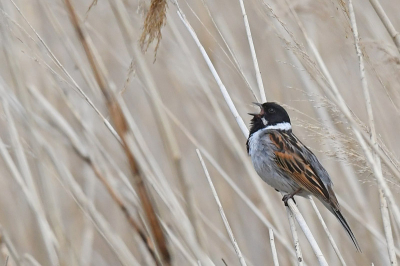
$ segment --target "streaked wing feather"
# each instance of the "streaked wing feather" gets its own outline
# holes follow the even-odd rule
[[[312,152],[296,138],[292,132],[283,132],[275,131],[269,133],[270,140],[273,142],[276,147],[275,156],[276,154],[275,161],[278,167],[292,177],[295,182],[302,188],[308,191],[319,198],[330,211],[335,215],[347,232],[358,251],[362,252],[360,247],[355,237],[343,215],[341,214],[339,204],[334,192],[333,192],[331,179],[326,171]]]
[[[330,192],[319,177],[312,165],[306,158],[302,150],[306,149],[304,145],[296,139],[296,137],[290,132],[281,132],[275,131],[268,134],[271,140],[277,148],[275,152],[275,161],[278,167],[291,176],[298,185],[316,196],[321,196],[327,200],[330,198]],[[312,152],[307,149],[310,153]]]

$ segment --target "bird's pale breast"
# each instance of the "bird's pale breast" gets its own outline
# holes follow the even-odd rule
[[[259,176],[268,184],[274,188],[282,192],[286,193],[290,193],[296,190],[299,186],[290,178],[286,177],[286,173],[282,173],[282,172],[277,166],[274,159],[275,157],[274,151],[276,150],[276,146],[272,143],[268,135],[268,130],[262,129],[254,133],[253,133],[249,140],[249,153],[254,167]]]

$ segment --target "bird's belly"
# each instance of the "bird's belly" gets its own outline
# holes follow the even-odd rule
[[[254,152],[251,156],[252,161],[255,169],[258,174],[262,179],[264,181],[269,185],[274,188],[282,192],[287,193],[291,193],[299,188],[298,184],[289,177],[277,167],[273,159],[272,154],[271,156],[264,153]]]

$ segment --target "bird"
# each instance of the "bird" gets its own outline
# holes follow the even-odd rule
[[[264,103],[253,103],[261,108],[259,113],[248,113],[252,116],[250,130],[248,139],[246,143],[247,151],[250,156],[254,167],[261,179],[276,190],[284,194],[282,199],[287,207],[287,201],[295,196],[307,197],[311,195],[315,196],[339,221],[346,231],[356,248],[358,252],[362,252],[360,247],[350,227],[341,212],[339,203],[333,190],[333,183],[328,173],[311,150],[302,143],[293,133],[290,119],[288,114],[282,106],[274,102],[268,102]]]

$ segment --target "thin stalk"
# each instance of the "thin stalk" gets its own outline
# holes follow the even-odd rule
[[[262,103],[266,102],[267,101],[263,84],[261,73],[259,67],[255,49],[248,20],[243,0],[239,0],[240,5],[244,21],[244,23],[251,53],[254,66],[256,74],[256,78],[259,89],[260,94]]]
[[[89,97],[88,97],[71,76],[60,62],[55,56],[47,45],[41,37],[37,32],[32,26],[18,7],[13,0],[10,0],[14,6],[35,34],[39,40],[45,48],[54,62],[68,77],[73,83],[74,86],[84,98],[86,102],[90,105],[101,118],[106,126],[115,137],[117,140],[121,141],[116,131],[111,125],[110,123],[98,109],[93,103]]]
[[[92,201],[87,197],[80,186],[76,181],[70,172],[58,158],[50,145],[46,143],[44,139],[42,139],[38,133],[37,135],[43,148],[47,154],[51,161],[60,178],[59,180],[66,190],[71,193],[71,195],[81,209],[93,222],[98,232],[102,236],[123,265],[140,265],[120,237],[114,233],[109,224],[106,220],[103,215],[99,213]]]
[[[239,73],[244,81],[245,81],[246,85],[257,102],[259,101],[254,91],[245,75],[242,67],[238,60],[236,55],[234,51],[230,46],[226,40],[226,39],[219,28],[214,19],[205,0],[202,0],[202,2],[207,11],[208,14],[214,26],[222,40],[227,48],[229,52],[229,53],[233,59],[234,63],[236,64],[236,68]]]
[[[295,217],[299,225],[302,229],[311,246],[314,253],[321,266],[327,266],[328,264],[319,247],[311,232],[302,215],[298,210],[296,205],[292,199],[288,200],[288,205],[291,211]]]
[[[383,220],[383,224],[386,240],[388,252],[389,257],[391,266],[396,266],[398,265],[397,260],[394,242],[391,225],[390,218],[387,201],[386,200],[384,194],[381,189],[379,189],[380,205],[381,213]]]
[[[248,137],[248,130],[243,120],[237,111],[231,98],[217,72],[211,61],[208,56],[204,48],[200,42],[194,30],[190,25],[182,11],[178,9],[177,13],[187,29],[196,43],[206,62],[216,81],[230,110],[243,134]]]
[[[296,254],[297,264],[298,266],[302,266],[304,265],[304,261],[301,249],[299,240],[295,223],[293,214],[288,207],[286,209],[290,227],[292,235],[293,243],[294,241],[294,246]]]
[[[206,176],[216,202],[222,219],[233,246],[238,257],[239,261],[242,266],[247,266],[236,240],[234,236],[226,216],[219,198],[208,171],[200,152],[197,148],[196,151]]]
[[[65,31],[65,28],[61,24],[54,13],[54,8],[50,6],[48,1],[42,0],[38,0],[39,4],[43,6],[44,11],[53,27],[57,33],[58,37],[71,57],[75,63],[76,67],[78,68],[86,82],[88,86],[94,94],[99,94],[99,89],[97,84],[93,76],[90,72],[90,70],[87,70],[81,56]]]
[[[366,223],[366,222],[365,218],[354,212],[352,210],[349,205],[338,197],[338,199],[341,203],[341,205],[349,214],[351,216],[361,225],[373,236],[383,245],[386,245],[386,237],[382,236],[381,232],[376,229],[371,223]],[[395,249],[396,255],[400,257],[400,250],[396,248]],[[394,227],[395,229],[398,227]]]
[[[140,166],[143,165],[143,170],[147,169],[150,183],[157,191],[173,214],[176,224],[179,224],[176,229],[180,232],[182,237],[186,240],[195,255],[196,254],[197,258],[201,258],[203,263],[206,265],[211,261],[198,244],[196,240],[193,226],[190,223],[190,221],[180,204],[172,189],[170,184],[160,168],[156,160],[146,144],[146,142],[138,127],[130,114],[126,105],[120,95],[116,96],[122,111],[127,119],[128,125],[135,138],[135,144],[131,143],[132,147],[139,147],[132,150],[137,150],[136,155]],[[138,159],[143,156],[144,158],[142,165]],[[147,162],[154,174],[150,174],[151,170],[147,167]],[[156,102],[162,102],[157,97]],[[152,179],[152,176],[157,176],[157,178]]]
[[[129,211],[124,201],[119,194],[107,179],[104,177],[94,159],[94,156],[90,150],[86,150],[84,146],[73,129],[68,123],[50,103],[33,87],[29,87],[30,91],[34,97],[50,117],[53,122],[57,125],[61,132],[65,134],[70,141],[72,146],[77,153],[78,156],[91,167],[96,177],[102,182],[109,194],[112,198],[117,204],[125,215],[128,221],[138,234],[147,248],[153,258],[157,263],[157,259],[154,252],[153,245],[146,235],[141,229],[136,221]]]
[[[150,226],[155,242],[156,249],[158,250],[163,264],[170,265],[171,261],[171,257],[169,252],[164,233],[156,214],[156,211],[150,196],[146,187],[144,178],[132,152],[128,146],[125,138],[129,130],[126,119],[121,110],[121,108],[115,98],[105,78],[105,74],[95,57],[87,35],[84,30],[70,0],[66,0],[65,3],[72,23],[77,33],[82,44],[96,80],[104,96],[111,116],[116,126],[118,134],[121,138],[126,156],[127,156],[132,173],[133,181],[136,185],[137,191]]]
[[[172,161],[172,164],[181,187],[182,194],[184,195],[186,211],[190,221],[185,227],[186,231],[184,235],[188,240],[192,248],[198,255],[198,257],[203,257],[201,249],[204,249],[201,240],[201,229],[194,211],[195,207],[195,203],[189,178],[185,176],[182,167],[182,157],[178,142],[170,124],[169,120],[162,111],[156,101],[161,100],[155,81],[147,64],[134,40],[135,36],[133,28],[129,21],[129,19],[121,1],[119,0],[109,0],[109,3],[122,33],[126,47],[130,55],[134,57],[137,61],[137,65],[139,72],[144,79],[146,86],[150,91],[150,96],[147,96],[153,107],[154,115],[157,122],[156,124],[159,130],[165,148],[169,157]],[[128,114],[125,116],[128,118]]]
[[[314,201],[310,195],[309,198],[309,199],[313,208],[317,215],[318,219],[319,219],[322,226],[334,250],[340,261],[343,266],[346,266],[346,264],[333,238],[329,231],[328,227],[327,226]]]
[[[371,140],[375,147],[377,145],[377,138],[372,107],[368,84],[365,72],[364,59],[363,55],[361,51],[359,40],[358,31],[352,0],[348,0],[349,9],[349,13],[355,44],[357,54],[359,61],[360,77],[361,79],[363,92],[366,105],[369,123]],[[380,191],[381,211],[382,217],[384,225],[385,234],[387,241],[387,245],[389,258],[393,266],[397,266],[397,259],[394,250],[394,245],[393,236],[390,229],[390,218],[388,209],[384,210],[387,205],[384,195],[381,195],[382,191],[382,186],[384,185],[385,181],[382,173],[381,162],[378,156],[373,152],[373,156],[376,162],[378,174],[377,179],[380,186],[379,193]],[[392,206],[394,210],[398,206]]]
[[[164,229],[171,240],[182,254],[188,262],[192,265],[197,265],[196,261],[193,258],[188,252],[182,245],[178,238],[168,227],[165,223],[166,222],[161,221],[161,223]]]
[[[37,266],[41,266],[41,264],[31,255],[27,253],[26,252],[23,256],[23,259],[28,262],[31,264],[29,265]]]
[[[26,157],[20,140],[18,131],[13,117],[10,112],[8,102],[4,100],[2,102],[4,110],[8,124],[8,128],[11,141],[13,148],[16,152],[16,156],[20,172],[24,179],[27,186],[32,193],[35,198],[36,198],[40,208],[43,209],[37,189]]]
[[[275,244],[273,231],[270,227],[269,231],[270,241],[272,256],[274,264],[274,266],[279,266],[279,264],[277,252]]]
[[[196,211],[198,212],[199,216],[202,220],[206,226],[208,226],[212,233],[216,235],[225,245],[228,248],[233,252],[235,253],[235,251],[231,244],[230,239],[215,225],[211,222],[207,216],[198,209]],[[254,266],[254,264],[250,262],[250,259],[244,255],[243,255],[245,260],[249,266]]]
[[[19,172],[11,157],[6,148],[1,138],[0,139],[0,151],[1,155],[9,170],[13,177],[20,187],[28,203],[31,208],[34,215],[37,220],[41,233],[46,248],[47,254],[52,265],[59,265],[59,259],[57,251],[59,247],[59,244],[50,225],[47,220],[45,214],[38,201],[38,199],[31,191],[27,186],[22,176]]]
[[[377,0],[370,0],[370,2],[373,7],[375,11],[378,15],[388,32],[392,38],[396,46],[400,53],[400,35],[399,33],[394,27],[390,20],[386,14],[379,1]]]
[[[8,250],[8,251],[12,258],[13,264],[14,262],[16,266],[20,266],[21,264],[21,258],[16,249],[15,246],[8,235],[8,234],[0,224],[0,243],[4,243]]]

